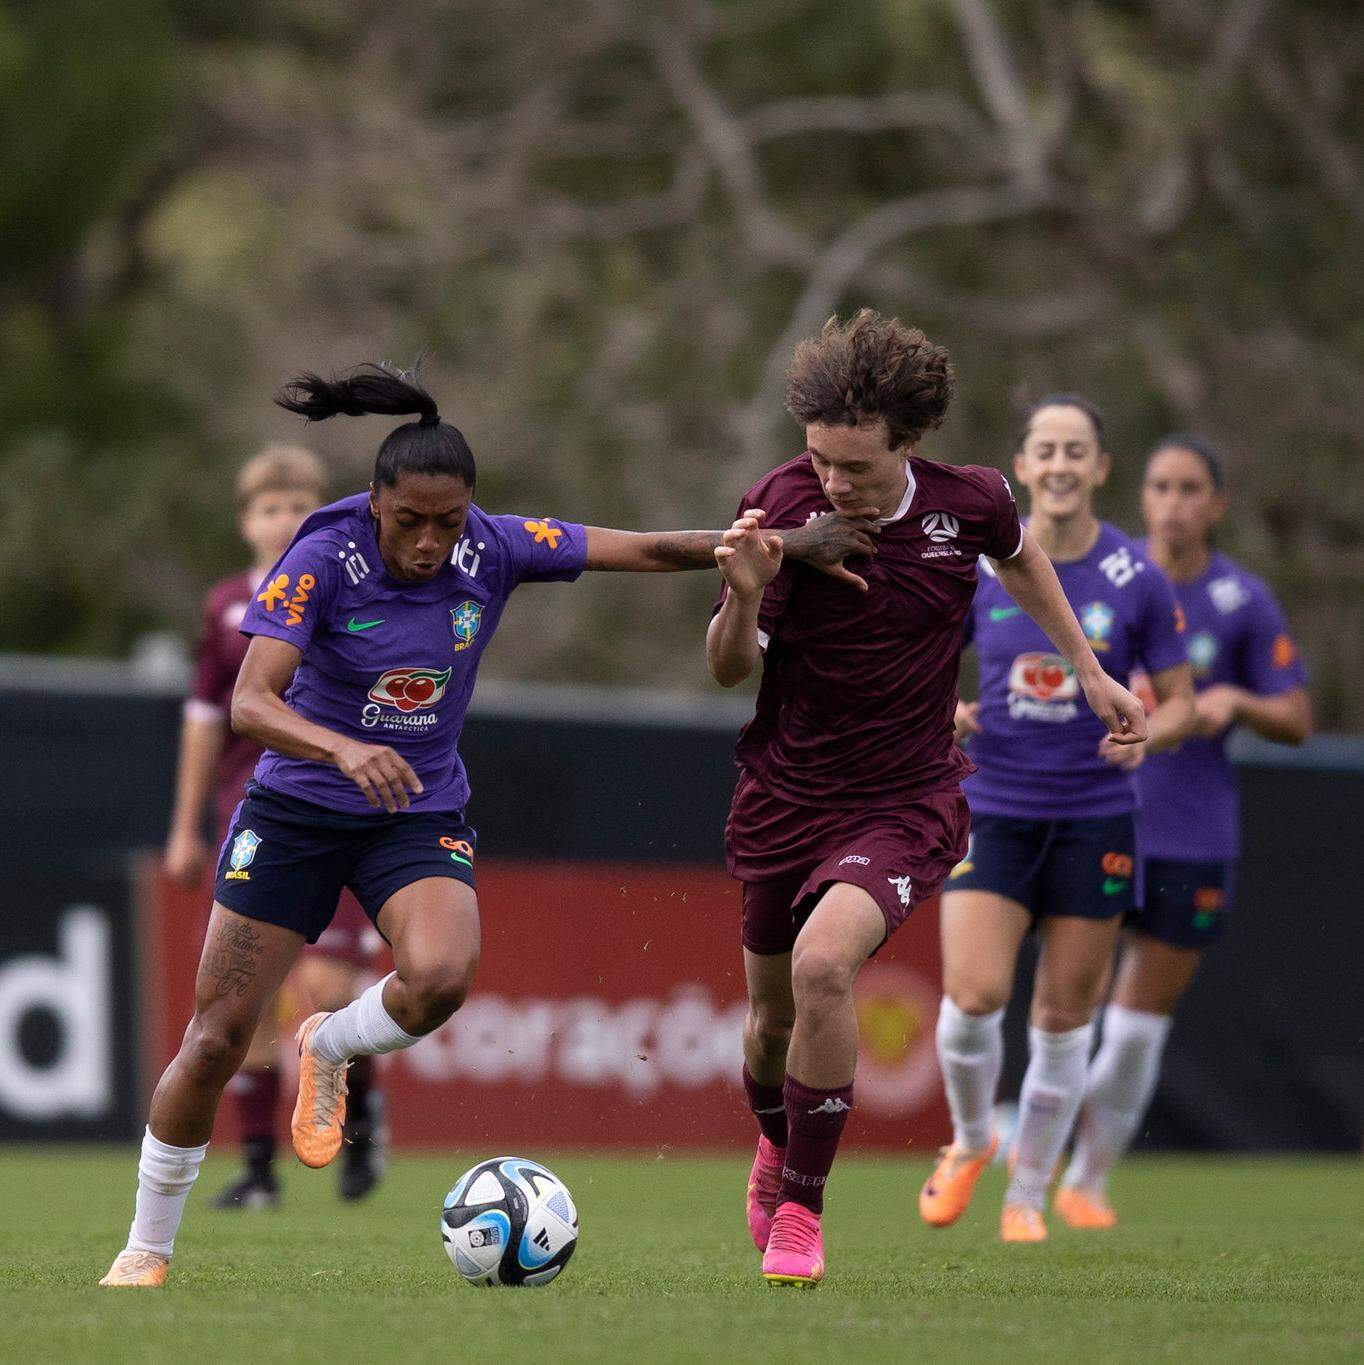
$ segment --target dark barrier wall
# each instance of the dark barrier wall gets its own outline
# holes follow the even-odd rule
[[[166,828],[179,718],[178,698],[131,687],[119,669],[9,660],[0,669],[0,726],[11,768],[0,801],[6,872],[0,903],[0,1135],[133,1133],[141,1098],[128,1070],[136,1047],[129,956],[134,950],[126,870],[135,851],[159,846]],[[1299,753],[1254,747],[1242,763],[1246,847],[1232,929],[1212,954],[1183,1008],[1146,1140],[1172,1146],[1360,1148],[1364,995],[1358,987],[1364,951],[1356,851],[1364,818],[1364,742],[1326,739]],[[463,747],[476,795],[469,815],[480,832],[480,852],[500,858],[718,864],[723,820],[733,780],[731,752],[743,704],[727,698],[713,705],[562,690],[488,690],[468,722]],[[106,1010],[110,1047],[69,1060],[66,1050],[86,1036],[41,999],[25,1004],[38,979],[60,987],[79,968],[97,991],[90,917],[71,916],[83,904],[98,913],[113,984]],[[25,1117],[6,1102],[4,1087],[66,1063],[108,1067],[104,1106]]]

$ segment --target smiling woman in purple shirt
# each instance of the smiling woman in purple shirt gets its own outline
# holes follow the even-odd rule
[[[326,1166],[340,1147],[349,1060],[409,1047],[460,1008],[477,968],[480,940],[474,869],[477,835],[463,817],[470,790],[457,745],[478,667],[510,594],[522,584],[576,579],[584,570],[657,571],[714,568],[720,532],[631,533],[536,517],[491,515],[474,504],[475,464],[468,443],[413,376],[367,365],[336,381],[305,375],[285,387],[280,405],[313,420],[366,413],[417,416],[390,433],[379,448],[370,490],[323,508],[307,518],[248,606],[241,628],[251,639],[230,706],[233,729],[266,747],[220,852],[212,913],[196,980],[196,1006],[180,1050],[155,1089],[140,1161],[136,1211],[128,1243],[102,1284],[151,1287],[164,1283],[183,1206],[202,1163],[221,1093],[244,1056],[260,1014],[307,942],[315,942],[328,926],[343,887],[349,888],[392,948],[397,970],[342,1010],[312,1015],[299,1031],[300,1081],[293,1122],[294,1149],[307,1166]],[[873,549],[863,522],[833,514],[785,536],[785,549],[835,577],[851,578],[841,560]]]
[[[1137,770],[1140,909],[1130,915],[1112,999],[1104,1012],[1103,1043],[1089,1070],[1075,1151],[1057,1196],[1057,1210],[1073,1227],[1108,1228],[1117,1222],[1105,1192],[1108,1173],[1132,1140],[1152,1097],[1174,1009],[1193,978],[1204,949],[1221,935],[1230,906],[1233,868],[1239,851],[1236,782],[1225,744],[1232,728],[1240,723],[1276,742],[1300,744],[1312,730],[1304,667],[1276,601],[1264,584],[1211,546],[1211,537],[1227,506],[1222,463],[1215,449],[1193,436],[1175,435],[1160,442],[1149,457],[1142,494],[1146,554],[1169,575],[1187,623],[1188,648],[1196,689],[1194,733],[1177,748],[1152,756]]]
[[[958,705],[957,725],[979,770],[963,785],[972,813],[971,846],[943,889],[941,914],[944,990],[937,1031],[938,1051],[953,1120],[953,1139],[921,1193],[920,1214],[931,1226],[946,1226],[961,1216],[997,1144],[991,1116],[1003,1056],[1002,1019],[1011,992],[1019,947],[1032,927],[1042,944],[1030,1015],[1030,1053],[1001,1224],[1004,1241],[1030,1242],[1044,1239],[1043,1196],[1082,1099],[1093,1017],[1103,990],[1123,916],[1133,905],[1135,799],[1129,775],[1148,753],[1177,744],[1193,723],[1192,687],[1179,614],[1169,582],[1130,539],[1095,517],[1092,501],[1110,470],[1098,411],[1077,395],[1056,395],[1037,404],[1027,418],[1015,460],[1015,475],[1030,496],[1029,530],[1055,566],[1063,592],[1105,670],[1123,682],[1139,665],[1152,678],[1156,700],[1144,745],[1117,746],[1081,703],[1074,673],[991,573],[985,573],[965,624],[980,661],[980,701]]]

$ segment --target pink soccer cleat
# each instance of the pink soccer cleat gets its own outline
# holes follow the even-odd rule
[[[785,1150],[775,1147],[765,1136],[760,1136],[747,1188],[747,1216],[749,1228],[755,1245],[759,1251],[765,1252],[768,1245],[780,1187]]]
[[[820,1217],[801,1204],[789,1201],[779,1206],[773,1218],[767,1248],[763,1256],[762,1273],[768,1285],[811,1289],[817,1286],[824,1276],[824,1263]]]

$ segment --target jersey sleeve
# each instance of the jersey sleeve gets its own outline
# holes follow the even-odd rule
[[[1279,606],[1266,588],[1256,593],[1250,605],[1246,637],[1241,659],[1244,685],[1259,696],[1274,696],[1306,684],[1306,670]]]
[[[318,627],[332,609],[338,592],[340,571],[334,549],[330,541],[321,536],[309,536],[297,542],[273,568],[249,603],[239,629],[243,635],[269,637],[285,641],[304,651]]]
[[[1007,478],[998,470],[987,467],[987,487],[993,503],[994,520],[990,538],[984,549],[984,553],[995,560],[1006,560],[1015,556],[1022,548],[1022,527],[1015,498]]]
[[[576,580],[584,571],[586,560],[586,530],[584,526],[551,518],[500,515],[491,518],[506,551],[507,574],[505,584],[507,591],[523,583],[568,582]]]
[[[1136,579],[1142,594],[1135,653],[1149,674],[1153,674],[1188,662],[1184,617],[1169,580],[1155,565],[1147,561],[1143,572]]]
[[[221,613],[215,594],[211,593],[204,601],[200,635],[196,653],[192,683],[185,709],[186,715],[193,719],[211,721],[224,719],[236,675],[236,669],[226,657],[222,645]]]

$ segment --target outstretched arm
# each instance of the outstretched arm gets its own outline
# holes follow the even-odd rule
[[[1108,727],[1110,742],[1121,745],[1142,743],[1147,737],[1146,717],[1139,699],[1104,672],[1092,650],[1061,587],[1052,564],[1030,533],[1025,530],[1020,551],[1010,559],[995,562],[996,576],[1009,595],[1038,624],[1072,668],[1093,712]]]
[[[724,544],[725,532],[713,531],[635,532],[590,526],[586,528],[586,569],[603,571],[664,572],[714,568],[716,550]],[[876,554],[872,537],[876,529],[868,518],[830,513],[782,533],[786,555],[866,590],[866,582],[843,567],[843,561],[850,556]]]

